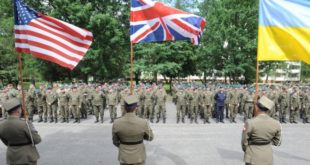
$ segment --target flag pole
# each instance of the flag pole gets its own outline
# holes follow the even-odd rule
[[[130,70],[130,94],[133,95],[133,90],[134,86],[133,81],[133,63],[134,53],[133,48],[133,44],[131,41],[130,48],[131,49],[130,53],[131,51],[130,56],[130,63],[131,61]]]
[[[21,88],[22,96],[22,113],[23,113],[26,120],[28,120],[29,115],[27,111],[26,111],[25,96],[24,91],[23,80],[22,61],[21,53],[20,52],[18,57],[19,61],[19,68],[20,76],[19,76]]]

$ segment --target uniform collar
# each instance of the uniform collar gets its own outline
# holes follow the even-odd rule
[[[12,120],[17,119],[19,119],[19,117],[17,116],[8,116],[8,119]]]
[[[128,117],[135,117],[137,115],[133,112],[129,112],[131,113],[126,113],[125,116]]]

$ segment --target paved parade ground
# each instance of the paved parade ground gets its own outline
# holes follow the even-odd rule
[[[203,124],[201,119],[199,124],[189,124],[188,119],[186,124],[176,124],[175,107],[171,102],[167,102],[167,124],[150,124],[154,132],[155,138],[152,142],[145,142],[147,151],[147,165],[238,165],[242,164],[243,154],[241,147],[241,133],[243,126],[241,119],[242,117],[238,116],[237,124],[231,124],[226,120],[224,124],[216,124],[213,120],[211,124]],[[111,132],[112,126],[109,122],[108,116],[108,111],[106,111],[104,124],[94,124],[94,117],[90,116],[87,120],[82,120],[81,124],[68,123],[35,123],[34,125],[39,132],[42,138],[42,142],[37,146],[41,156],[38,162],[39,165],[117,165],[117,148],[113,146]],[[281,147],[275,147],[274,154],[274,159],[275,165],[310,165],[310,124],[300,124],[283,124],[283,141]],[[5,164],[5,152],[6,148],[1,142],[0,147],[0,165]]]

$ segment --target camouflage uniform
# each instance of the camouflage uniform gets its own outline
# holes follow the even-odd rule
[[[68,105],[69,107],[69,101],[70,97],[64,90],[63,88],[62,90],[58,95],[59,110],[62,121],[62,123],[67,122],[69,122],[69,110]]]
[[[204,113],[204,123],[210,123],[210,120],[209,120],[212,114],[212,107],[214,104],[214,97],[211,91],[205,91],[203,97],[203,102],[202,102]]]
[[[166,99],[166,91],[165,93],[164,89],[160,89],[157,93],[156,91],[155,98],[156,105],[155,108],[155,113],[157,120],[156,122],[158,123],[160,119],[161,116],[163,120],[163,123],[167,122],[166,121],[166,105],[165,107]]]
[[[81,112],[81,96],[79,92],[74,88],[71,92],[69,96],[69,107],[71,110],[75,119],[75,122],[73,123],[78,123],[80,122]]]
[[[117,107],[116,109],[117,103],[117,93],[113,91],[112,91],[108,94],[107,98],[109,109],[110,116],[111,122],[111,123],[114,122],[115,118],[116,120],[117,114]]]
[[[301,107],[299,95],[297,91],[296,91],[290,94],[290,115],[289,120],[290,118],[290,123],[297,123],[297,119],[298,111]]]
[[[304,110],[303,123],[310,123],[310,93],[309,91],[305,94],[304,99]]]
[[[145,90],[142,88],[140,88],[138,92],[138,98],[139,100],[138,105],[139,105],[136,113],[138,114],[136,115],[142,118],[143,117],[145,112],[144,113],[145,109],[144,107],[145,99]]]
[[[253,118],[254,114],[254,94],[255,93],[251,94],[247,92],[244,96],[245,96],[244,103],[244,120],[245,122],[248,118],[249,119]]]
[[[190,101],[191,99],[190,104],[191,106],[190,111],[191,123],[192,123],[194,119],[196,124],[197,123],[198,123],[197,119],[198,117],[199,99],[200,99],[199,96],[199,92],[198,94],[197,90],[195,90],[191,93],[190,97]]]
[[[279,107],[279,119],[281,123],[286,123],[286,116],[288,111],[289,101],[289,96],[287,92],[288,91],[282,91],[279,95],[278,99]]]
[[[81,118],[86,119],[87,117],[87,113],[89,110],[88,98],[89,96],[88,90],[86,88],[82,87],[81,89],[80,87],[80,95],[81,109],[80,107],[81,111],[80,109],[81,114]]]
[[[236,115],[238,112],[238,94],[235,89],[234,92],[230,92],[229,101],[228,99],[229,106],[230,122],[236,122],[235,117],[236,119]]]
[[[46,94],[45,89],[42,87],[38,93],[36,93],[36,100],[39,117],[39,121],[37,122],[42,122],[44,118],[44,122],[47,122],[47,109]]]
[[[27,110],[29,114],[29,120],[32,121],[33,119],[33,118],[35,111],[35,101],[36,101],[35,99],[36,97],[34,85],[33,87],[32,84],[28,91],[26,96],[26,100]]]
[[[50,121],[50,122],[54,122],[54,119],[56,124],[57,122],[57,101],[58,97],[56,91],[57,90],[48,90],[46,97],[47,107],[49,117]]]
[[[95,123],[99,122],[99,117],[100,115],[100,120],[102,124],[104,120],[103,121],[104,116],[103,101],[105,97],[105,96],[102,92],[97,89],[99,91],[95,91],[92,95],[92,102],[93,108],[96,118],[96,119]]]
[[[153,93],[151,89],[148,89],[145,93],[144,108],[144,118],[151,119],[149,120],[153,121],[154,115],[153,107],[154,105],[153,100],[154,102],[154,97]]]
[[[176,101],[177,118],[177,123],[179,123],[181,117],[183,123],[185,123],[185,119],[183,118],[185,118],[186,102],[187,96],[185,92],[186,91],[181,90],[177,90],[179,91],[177,92],[175,97]]]

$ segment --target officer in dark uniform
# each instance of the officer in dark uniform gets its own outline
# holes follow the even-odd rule
[[[21,113],[21,105],[19,99],[13,98],[4,103],[3,102],[3,106],[6,110],[9,116],[7,120],[0,124],[0,138],[4,144],[8,147],[6,155],[7,164],[10,165],[20,164],[25,165],[36,165],[39,158],[40,157],[35,145],[41,142],[41,137],[35,129],[31,122],[25,121],[27,120],[20,119]]]
[[[147,121],[147,120],[138,117],[136,114],[138,100],[136,96],[132,95],[124,98],[126,114],[122,117],[114,121],[112,130],[113,142],[114,145],[119,148],[119,152],[118,159],[121,165],[145,165],[146,155],[145,147],[142,140],[146,140],[150,141],[153,140],[153,133]]]

